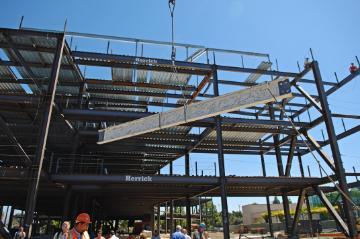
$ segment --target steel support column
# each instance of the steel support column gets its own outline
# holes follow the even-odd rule
[[[297,232],[297,229],[298,221],[301,211],[305,198],[305,190],[303,189],[301,189],[300,192],[296,208],[294,218],[292,223],[291,234],[292,237],[296,237],[295,236]],[[312,226],[311,224],[310,226]]]
[[[151,223],[150,221],[152,232],[153,234],[155,230],[155,220],[156,222],[155,213],[156,215],[155,210],[155,206],[153,206],[152,208],[151,221],[150,219]]]
[[[191,220],[190,203],[190,198],[188,195],[186,198],[186,226],[188,235],[191,235]],[[190,157],[188,152],[186,155],[185,153],[185,174],[186,176],[190,176]]]
[[[190,176],[190,158],[188,153],[186,154],[185,155],[185,174],[186,176]]]
[[[339,182],[339,186],[345,195],[341,194],[344,206],[344,211],[348,226],[349,230],[349,234],[350,238],[355,238],[357,235],[357,231],[355,223],[354,215],[352,210],[351,205],[347,198],[351,198],[350,197],[342,161],[335,131],[328,103],[327,98],[322,79],[318,63],[317,61],[313,61],[312,65],[314,76],[319,96],[319,98],[323,111],[323,116],[326,127],[331,149],[333,156],[334,162],[336,169],[336,174]]]
[[[171,237],[171,236],[174,231],[174,217],[173,213],[174,209],[174,200],[171,200],[170,203],[170,222],[169,220],[170,225],[169,230],[170,228],[170,239]],[[171,161],[169,166],[170,171],[170,175],[173,175],[173,162]]]
[[[0,209],[0,222],[2,222],[3,212],[3,207],[1,204]]]
[[[279,176],[284,176],[284,170],[279,142],[279,135],[277,134],[273,134],[273,138],[277,165]],[[290,219],[291,221],[289,203],[288,198],[284,192],[282,196],[283,205],[285,217],[285,231],[288,235],[290,231]],[[269,112],[271,120],[275,120],[275,116],[273,107],[271,104],[269,107]]]
[[[161,217],[160,213],[160,210],[161,208],[159,203],[157,206],[157,231],[159,234],[160,236],[160,215]]]
[[[221,122],[221,116],[219,115],[215,117],[216,127],[216,131],[218,150],[218,163],[219,167],[220,185],[220,190],[222,210],[222,217],[223,229],[224,239],[229,239],[230,237],[229,227],[228,212],[227,195],[226,186],[225,169],[223,149],[222,135]],[[214,94],[215,96],[219,96],[219,90],[218,81],[217,68],[214,64],[213,73],[213,84]]]
[[[291,140],[289,152],[285,171],[285,176],[290,176],[290,174],[292,163],[293,158],[295,150],[296,140],[297,142],[297,137],[295,136],[293,136]]]
[[[46,146],[46,144],[50,122],[53,106],[56,89],[59,73],[63,51],[65,40],[65,36],[61,35],[58,39],[57,46],[51,73],[50,82],[48,86],[47,94],[44,97],[44,108],[41,126],[39,134],[39,139],[38,146],[36,150],[35,158],[31,167],[30,172],[29,185],[26,203],[25,225],[28,237],[31,238],[31,227],[36,204],[37,195],[39,183]]]
[[[165,235],[167,233],[168,229],[168,224],[167,219],[168,221],[167,216],[168,216],[167,213],[168,208],[167,203],[166,201],[165,203],[165,214],[164,212],[165,220]]]
[[[201,224],[202,221],[202,209],[201,196],[198,197],[199,207],[199,218]]]
[[[9,218],[8,225],[8,229],[11,229],[12,227],[12,223],[14,215],[14,210],[15,210],[14,206],[11,206],[11,208]]]
[[[273,231],[272,216],[269,196],[266,196],[267,209],[268,215],[268,220],[270,235],[272,238],[274,235]],[[264,155],[263,153],[260,154],[261,158],[262,172],[264,177],[266,177],[266,171]]]
[[[313,227],[313,221],[311,209],[309,198],[309,197],[306,191],[305,193],[306,205],[308,217],[309,224],[310,226],[310,230],[311,236],[314,236]],[[297,146],[297,152],[298,160],[301,176],[302,177],[304,178],[305,176],[303,166],[301,155],[299,151],[299,149]]]

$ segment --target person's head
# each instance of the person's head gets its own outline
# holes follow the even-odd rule
[[[351,66],[354,66],[354,63],[352,61]]]
[[[113,230],[111,230],[110,233],[110,235],[115,235],[115,231]]]
[[[67,233],[69,231],[70,227],[70,222],[68,221],[64,221],[62,224],[62,231],[63,233]]]
[[[176,227],[176,231],[181,231],[182,228],[181,225],[177,225]]]
[[[157,230],[155,230],[154,233],[155,236],[159,235]]]
[[[187,229],[184,228],[180,231],[185,235],[187,234]]]
[[[97,236],[100,237],[102,236],[102,231],[100,230],[97,231]]]
[[[82,233],[88,230],[88,227],[91,222],[90,220],[90,216],[86,213],[82,213],[78,215],[75,222],[75,228],[77,232]]]
[[[201,233],[205,231],[206,227],[205,223],[200,223],[199,226],[199,232],[201,232]]]
[[[146,239],[146,236],[142,233],[141,233],[139,238],[142,239]]]
[[[206,230],[203,234],[205,239],[208,239],[209,238],[209,234]]]
[[[24,230],[24,229],[21,225],[19,228],[19,232],[23,232]]]

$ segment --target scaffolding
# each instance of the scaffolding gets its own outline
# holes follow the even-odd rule
[[[182,60],[173,61],[157,55],[157,51],[149,50],[149,57],[145,53],[145,47],[169,47],[173,43],[157,41],[71,32],[62,32],[33,29],[10,29],[0,28],[0,46],[5,56],[0,62],[0,125],[2,129],[1,139],[0,176],[0,205],[9,205],[25,211],[24,225],[30,233],[35,212],[50,216],[60,216],[64,219],[73,218],[77,211],[89,210],[95,222],[104,219],[139,218],[146,214],[154,215],[154,206],[169,205],[170,221],[174,219],[173,210],[175,200],[186,200],[186,219],[189,232],[191,224],[191,198],[202,196],[221,196],[221,203],[224,238],[230,239],[227,203],[227,196],[266,196],[270,215],[269,196],[282,196],[285,215],[285,231],[289,236],[296,235],[299,212],[309,195],[318,195],[324,203],[344,233],[353,239],[357,234],[346,176],[358,176],[344,171],[337,141],[359,131],[358,125],[339,134],[335,133],[333,118],[360,118],[356,115],[335,114],[330,112],[327,97],[348,83],[360,74],[359,69],[336,83],[322,80],[318,62],[314,60],[298,72],[285,72],[272,69],[269,54],[209,48],[197,45],[175,43],[176,47],[184,51]],[[129,137],[101,145],[97,144],[101,130],[170,111],[218,99],[234,88],[246,90],[260,87],[266,82],[286,82],[286,96],[280,99],[276,96],[248,105],[243,109],[237,108],[212,114],[207,112],[200,118],[189,121],[180,121],[168,127],[139,132]],[[261,160],[262,171],[259,176],[225,176],[224,154],[247,155],[258,155]],[[195,176],[190,174],[190,154],[196,153],[217,154],[219,176]],[[305,176],[301,156],[317,151],[331,175],[322,177]],[[324,191],[340,190],[343,198],[344,220],[327,200]],[[99,48],[81,51],[73,44],[78,38],[106,42],[106,53],[99,52]],[[265,155],[275,155],[279,177],[267,177]],[[185,175],[173,175],[173,162],[181,157],[185,158]],[[309,132],[323,123],[326,127],[327,139],[317,140]],[[299,196],[295,217],[291,218],[287,196]],[[115,42],[132,44],[132,53],[115,51]],[[301,175],[291,176],[294,155],[298,157]],[[241,59],[241,66],[224,63],[233,58]],[[88,75],[92,68],[104,75],[96,78]],[[305,120],[302,114],[316,109],[311,115],[317,118]],[[323,187],[335,180],[339,187]],[[310,94],[303,85],[313,87],[315,94]],[[161,168],[170,167],[169,174],[160,173]],[[326,146],[330,146],[331,156],[322,150]],[[249,66],[245,66],[244,59],[249,59]],[[313,79],[305,78],[312,72]],[[286,164],[281,160],[286,157]],[[174,229],[171,222],[170,231]]]

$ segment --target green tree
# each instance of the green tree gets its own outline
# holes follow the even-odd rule
[[[207,228],[210,229],[214,228],[215,227],[221,227],[222,225],[221,212],[218,212],[217,208],[213,203],[212,201],[208,201],[207,203],[206,201],[207,214],[211,216],[207,218]],[[205,203],[202,208],[204,211],[205,205]]]
[[[273,204],[280,204],[280,201],[277,197],[276,195],[272,203]]]
[[[119,228],[121,231],[125,231],[125,233],[128,229],[128,220],[120,220],[119,224]]]
[[[261,216],[263,218],[266,223],[268,223],[269,219],[269,217],[268,213],[262,213]]]
[[[231,211],[233,212],[229,213],[229,221],[231,225],[238,225],[242,223],[243,221],[243,216],[241,211]]]

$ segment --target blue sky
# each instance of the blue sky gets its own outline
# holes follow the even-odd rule
[[[229,0],[225,1],[215,0],[178,0],[175,12],[175,41],[203,45],[210,47],[261,52],[270,54],[272,60],[278,60],[280,70],[297,72],[297,61],[303,62],[304,57],[309,57],[309,47],[313,49],[315,57],[320,63],[323,79],[329,81],[335,81],[333,72],[337,72],[340,79],[348,75],[348,67],[356,55],[360,56],[360,33],[358,28],[360,0],[316,0],[277,0],[273,1],[257,0]],[[171,41],[170,16],[166,0],[98,1],[93,0],[83,1],[26,1],[14,0],[1,2],[2,10],[0,16],[0,26],[18,28],[21,16],[25,16],[23,26],[28,27],[62,30],[66,18],[68,22],[67,29],[73,31],[123,36],[167,41]],[[333,112],[358,114],[360,110],[358,94],[359,88],[359,78],[355,80],[328,99]],[[260,157],[226,156],[226,173],[237,175],[260,175]],[[360,154],[356,148],[360,138],[358,134],[340,142],[345,167],[348,172],[353,165],[360,171]],[[195,161],[199,162],[199,170],[203,169],[205,174],[213,174],[213,163],[217,160],[216,155],[201,155],[193,154],[190,159],[193,173]],[[265,202],[264,198],[229,199],[229,210],[238,210],[238,206],[254,202]],[[268,175],[276,175],[275,161],[274,157],[266,156]],[[310,165],[313,175],[319,175],[315,161],[308,155],[304,160],[305,166]],[[182,158],[174,164],[176,173],[183,173],[184,164]],[[343,130],[339,120],[335,120],[337,134]],[[346,120],[347,129],[359,122]],[[319,130],[315,130],[313,134],[320,140],[321,135]],[[299,174],[295,165],[293,175]]]

